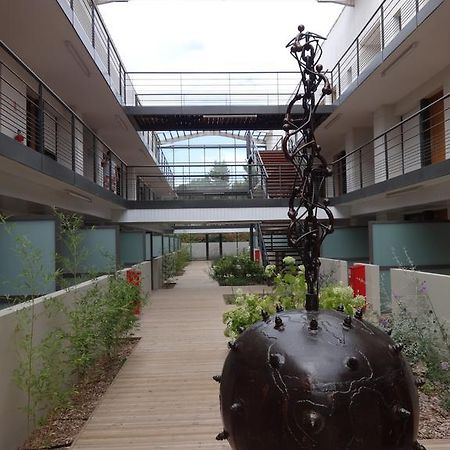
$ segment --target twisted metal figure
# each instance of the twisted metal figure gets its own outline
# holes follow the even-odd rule
[[[331,94],[332,90],[328,78],[322,73],[323,67],[318,63],[322,54],[321,42],[324,38],[314,33],[304,31],[304,25],[298,27],[299,33],[286,46],[299,65],[301,80],[288,106],[283,125],[285,133],[282,143],[282,147],[286,156],[295,166],[297,173],[296,180],[289,201],[289,211],[288,215],[291,221],[288,230],[288,237],[290,245],[297,248],[301,255],[305,269],[305,276],[307,287],[305,309],[309,311],[315,311],[319,310],[318,294],[319,288],[320,246],[327,235],[334,231],[334,219],[332,213],[328,207],[328,199],[321,199],[321,193],[326,178],[331,176],[332,172],[323,156],[314,136],[315,124],[315,114],[317,107],[326,95]],[[299,102],[303,108],[303,114],[298,120],[293,117],[293,108]],[[319,212],[324,212],[327,219],[326,223],[318,220]],[[322,89],[318,101],[316,101],[316,93],[321,85]]]

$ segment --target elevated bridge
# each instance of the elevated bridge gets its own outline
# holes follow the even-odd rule
[[[198,130],[274,130],[281,129],[287,105],[298,85],[299,79],[299,72],[131,72],[125,77],[127,81],[124,110],[138,131]],[[330,99],[328,104],[319,105],[316,119],[320,124],[333,110]],[[303,112],[300,106],[294,112],[300,116]]]

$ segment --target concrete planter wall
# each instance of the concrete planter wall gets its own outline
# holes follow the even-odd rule
[[[405,304],[409,303],[413,305],[419,290],[419,295],[423,294],[428,296],[436,312],[438,318],[443,322],[447,324],[447,328],[450,329],[450,299],[449,295],[450,289],[450,276],[446,275],[399,269],[391,269],[391,281],[392,303],[394,309],[398,303],[395,298],[401,298]]]
[[[17,329],[21,322],[21,314],[31,313],[32,302],[26,302],[4,309],[0,311],[0,400],[0,449],[14,449],[19,447],[25,440],[32,430],[28,429],[26,413],[20,408],[26,405],[26,396],[16,385],[13,379],[13,375],[20,362],[17,347],[19,338]],[[34,323],[35,331],[35,342],[39,343],[52,330],[58,327],[69,332],[69,324],[65,315],[56,313],[49,318],[45,308],[52,300],[59,299],[69,311],[78,299],[90,289],[96,285],[106,289],[109,276],[103,276],[35,299],[34,304],[36,318]],[[141,272],[142,284],[142,292],[144,296],[148,296],[151,290],[151,263],[148,261],[132,266]],[[157,280],[163,276],[157,274],[158,267],[162,270],[157,261],[153,274]],[[118,275],[126,276],[126,270],[121,270]]]
[[[328,283],[338,284],[341,283],[345,286],[348,286],[348,265],[347,261],[325,258],[320,258],[321,265],[320,268],[320,277]]]

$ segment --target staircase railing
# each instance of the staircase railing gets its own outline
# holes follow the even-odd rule
[[[248,150],[248,158],[249,192],[250,198],[254,198],[254,194],[258,187],[260,188],[265,198],[268,198],[267,184],[267,180],[268,176],[266,169],[259,152],[258,147],[253,139],[252,135],[248,134],[250,147]],[[256,174],[252,174],[250,171],[254,169],[256,170]],[[253,186],[253,179],[259,180]]]
[[[258,245],[260,249],[261,253],[261,259],[264,267],[268,265],[269,261],[268,260],[268,256],[266,247],[262,231],[261,226],[258,222],[256,225],[256,230]]]

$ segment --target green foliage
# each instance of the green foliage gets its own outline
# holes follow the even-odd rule
[[[24,391],[26,396],[26,403],[23,407],[27,414],[29,430],[36,425],[38,417],[60,405],[66,400],[70,393],[68,386],[69,379],[73,373],[82,374],[93,364],[98,357],[114,353],[121,338],[131,331],[136,321],[134,311],[137,303],[144,303],[139,288],[116,276],[109,277],[107,288],[100,288],[97,284],[76,302],[69,312],[58,297],[45,299],[45,303],[37,305],[35,299],[41,292],[42,281],[59,276],[59,272],[49,274],[42,262],[42,254],[26,236],[14,236],[16,250],[22,261],[21,284],[31,293],[25,300],[31,303],[17,312],[16,344],[19,357],[18,365],[13,375],[14,380],[18,387]],[[60,238],[65,240],[68,250],[68,256],[60,259],[62,265],[72,276],[74,280],[80,281],[80,266],[87,256],[82,247],[80,228],[83,222],[78,215],[66,215],[57,211],[61,226]],[[54,325],[49,333],[41,337],[35,335],[35,324],[37,320],[45,320]],[[68,333],[59,327],[58,323],[68,323]],[[5,219],[0,216],[0,222],[7,226]],[[6,230],[13,235],[14,229],[10,227]]]
[[[260,264],[252,260],[249,255],[245,253],[237,256],[225,256],[215,261],[211,268],[210,275],[214,280],[218,281],[220,285],[227,285],[231,286],[236,285],[244,285],[261,283],[265,281],[264,269],[260,265]]]
[[[111,356],[116,349],[120,339],[133,329],[136,321],[134,310],[138,303],[142,304],[144,300],[141,295],[138,287],[131,284],[119,277],[110,276],[107,289],[103,289],[97,285],[92,288],[83,296],[79,299],[70,315],[71,332],[69,336],[69,350],[71,367],[78,373],[84,373],[100,356],[107,355]]]
[[[57,259],[64,272],[71,274],[71,285],[84,281],[80,274],[82,266],[88,258],[89,252],[83,245],[84,240],[80,231],[83,225],[83,221],[82,217],[76,214],[66,214],[56,209],[54,211],[59,220],[59,239],[65,247],[67,252],[67,256],[57,254]],[[62,278],[59,280],[60,284],[64,284]]]
[[[162,273],[164,282],[165,281],[170,281],[176,274],[176,254],[174,253],[163,254],[162,269]]]
[[[366,302],[364,296],[359,295],[355,296],[352,288],[349,286],[336,285],[338,286],[328,286],[321,289],[319,302],[322,309],[335,309],[341,305],[344,307],[344,311],[348,314],[353,316],[357,309],[364,307]]]
[[[243,330],[262,319],[263,310],[270,315],[275,314],[277,305],[286,310],[299,309],[303,308],[306,291],[306,286],[303,266],[297,267],[293,258],[285,257],[283,268],[278,274],[274,266],[267,266],[265,272],[267,277],[271,278],[273,282],[273,289],[271,294],[240,294],[236,296],[235,303],[236,307],[223,315],[223,321],[226,326],[225,335],[235,339]],[[342,304],[348,314],[352,314],[366,303],[363,296],[353,297],[353,291],[351,287],[335,286],[330,286],[321,290],[319,301],[322,309],[333,309]]]
[[[392,335],[395,340],[404,343],[404,354],[412,364],[423,364],[426,368],[426,376],[432,382],[444,383],[450,391],[450,345],[447,327],[438,317],[428,294],[426,284],[415,279],[416,288],[414,297],[406,299],[394,295],[395,306],[392,313],[391,324],[393,331]]]
[[[175,257],[175,271],[177,275],[181,274],[187,265],[189,264],[190,258],[189,250],[185,247],[183,247],[178,251],[176,252]]]

